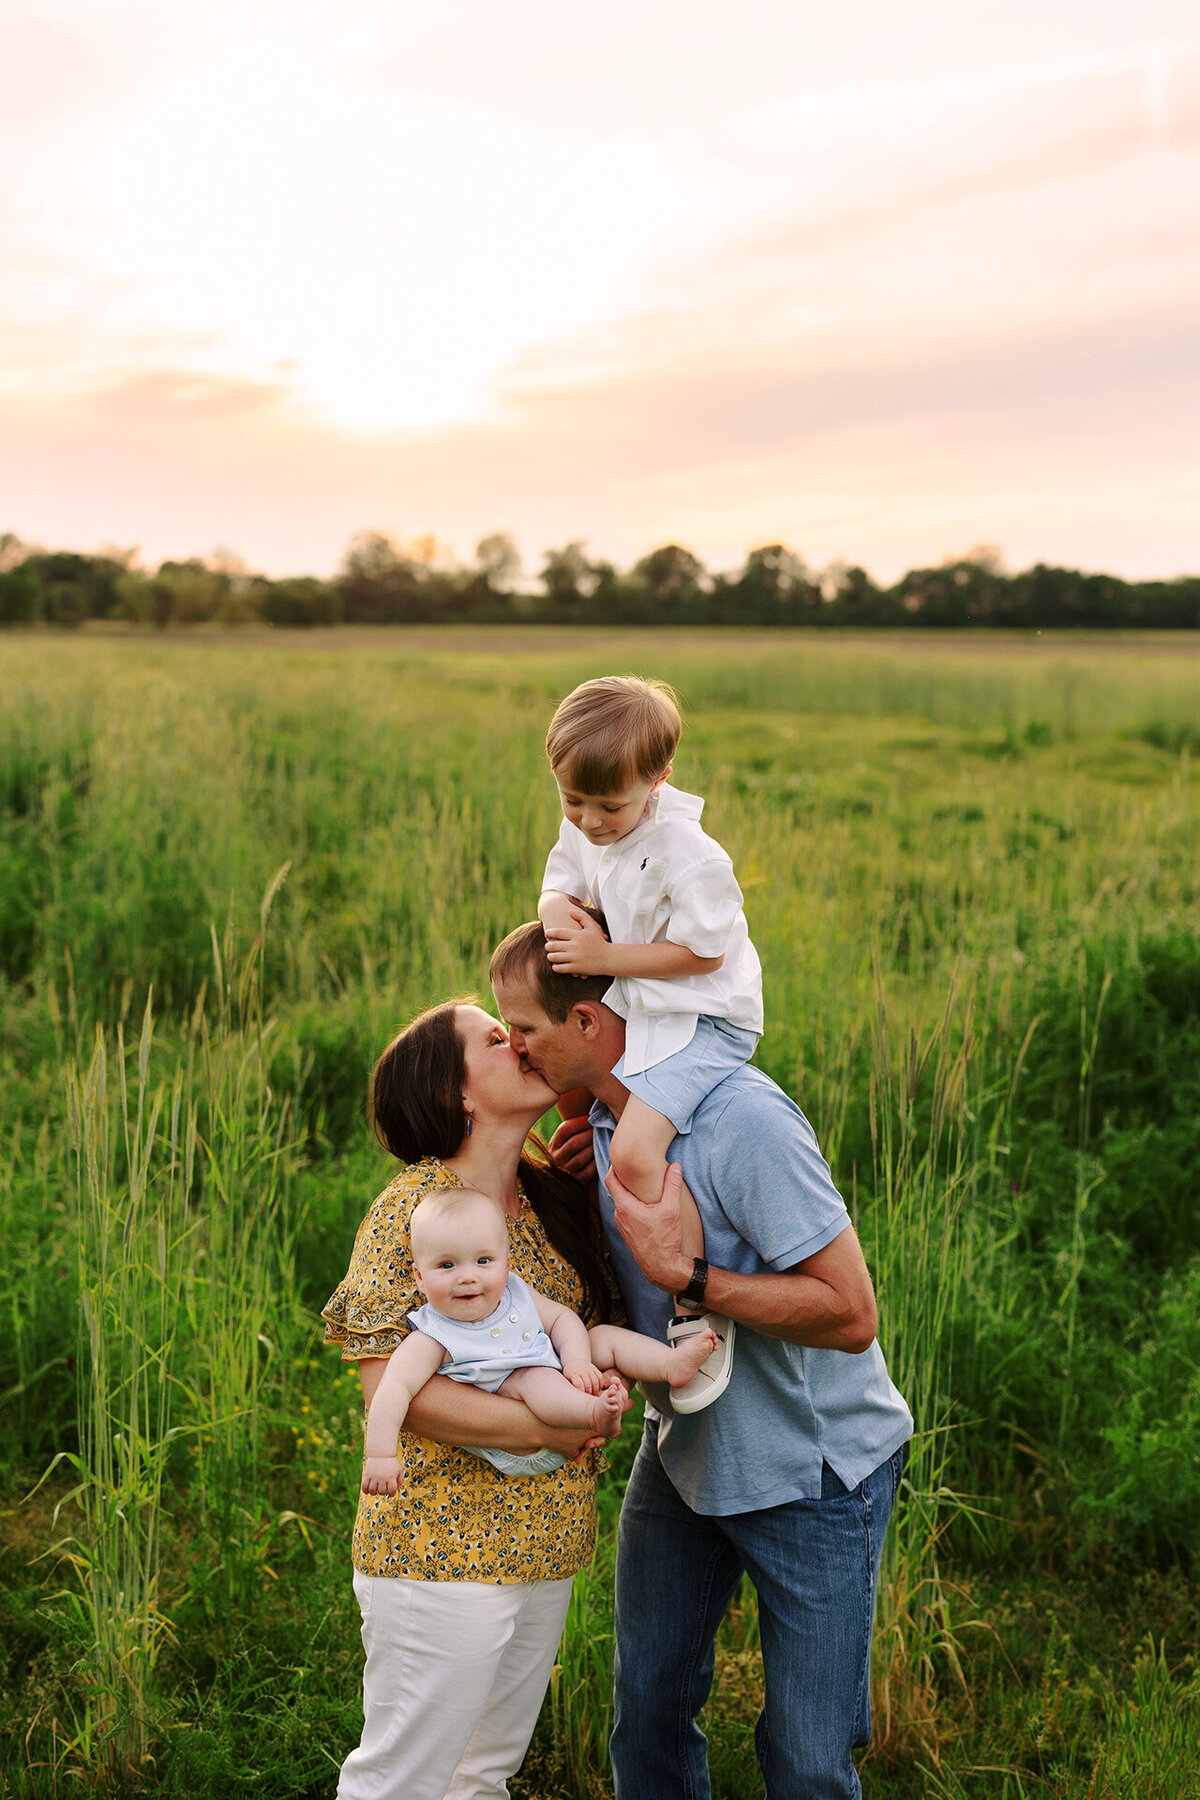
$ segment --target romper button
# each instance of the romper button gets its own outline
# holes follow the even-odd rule
[[[492,1329],[490,1334],[492,1338],[498,1338],[500,1335],[500,1329],[497,1327]]]
[[[508,1322],[517,1324],[519,1315],[515,1311],[508,1314]]]
[[[522,1334],[522,1339],[527,1342],[531,1340],[531,1332],[525,1330]]]

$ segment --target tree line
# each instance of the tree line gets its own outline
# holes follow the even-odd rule
[[[273,579],[251,572],[231,553],[161,563],[155,572],[138,566],[135,552],[114,550],[95,554],[46,550],[0,534],[0,624],[77,627],[89,620],[120,620],[161,629],[205,623],[308,627],[337,624],[502,623],[677,625],[1066,628],[1200,629],[1200,576],[1141,582],[1042,564],[1011,574],[987,546],[929,567],[912,569],[892,586],[880,587],[862,567],[837,563],[816,571],[783,543],[754,548],[736,573],[711,573],[691,551],[674,543],[656,548],[623,573],[605,559],[591,557],[582,539],[545,552],[534,589],[521,585],[521,557],[510,534],[495,531],[481,539],[470,562],[458,563],[430,536],[403,546],[379,531],[353,536],[332,579],[302,576]]]

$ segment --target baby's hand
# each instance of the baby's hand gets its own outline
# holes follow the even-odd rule
[[[398,1457],[366,1457],[364,1464],[361,1489],[364,1494],[395,1494],[403,1482],[403,1465]]]
[[[590,1394],[600,1393],[604,1384],[602,1375],[598,1368],[589,1361],[581,1360],[563,1363],[563,1374],[571,1384],[581,1391]]]

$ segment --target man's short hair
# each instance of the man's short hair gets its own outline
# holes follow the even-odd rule
[[[505,938],[493,953],[489,967],[489,979],[492,984],[522,982],[529,986],[546,1016],[558,1025],[565,1022],[575,1004],[581,1001],[600,1003],[612,982],[609,976],[576,976],[555,972],[546,953],[544,926],[536,920],[518,927]]]

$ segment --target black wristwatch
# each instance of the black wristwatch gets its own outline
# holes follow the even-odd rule
[[[680,1303],[697,1310],[703,1307],[706,1286],[709,1270],[709,1263],[703,1257],[695,1257],[693,1265],[693,1273],[686,1287],[677,1297]]]

